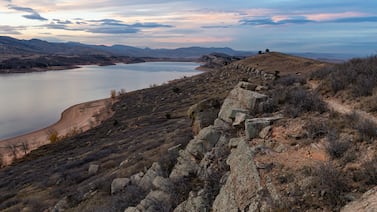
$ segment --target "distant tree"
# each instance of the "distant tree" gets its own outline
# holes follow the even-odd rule
[[[268,48],[264,51],[267,53],[271,52],[270,51]]]
[[[24,153],[26,155],[29,149],[29,143],[28,145],[27,141],[22,141],[20,146]]]
[[[8,150],[10,151],[12,155],[14,160],[17,158],[17,150],[18,152],[17,147],[15,144],[10,144],[8,145],[7,146]]]
[[[258,54],[262,54],[262,51],[260,50],[259,49]]]

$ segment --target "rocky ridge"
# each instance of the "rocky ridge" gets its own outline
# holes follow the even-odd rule
[[[345,116],[324,110],[319,99],[297,72],[305,63],[288,69],[296,75],[279,77],[273,72],[277,66],[273,65],[268,69],[256,64],[246,64],[240,61],[218,70],[204,73],[200,76],[182,79],[160,87],[138,91],[123,98],[115,107],[117,113],[101,127],[60,144],[41,148],[46,150],[53,149],[53,154],[44,154],[40,150],[33,153],[22,162],[0,172],[2,180],[0,208],[10,212],[18,208],[24,211],[224,211],[338,211],[349,202],[352,207],[362,210],[369,209],[373,211],[375,194],[372,190],[359,199],[362,194],[373,187],[373,178],[366,178],[363,174],[373,174],[373,155],[375,151],[372,143],[363,142],[354,128],[348,126],[349,119]],[[334,133],[328,131],[327,125],[336,126],[337,122],[342,123],[337,144],[354,144],[347,150],[328,152]],[[28,195],[40,195],[47,190],[52,192],[43,196],[44,205],[38,205]],[[276,54],[256,55],[273,60]],[[8,185],[13,185],[15,191],[9,192]],[[38,180],[32,179],[38,169]],[[343,174],[350,181],[342,181]],[[286,59],[286,64],[291,64],[292,60]],[[362,161],[367,161],[369,165],[364,165]],[[53,169],[51,163],[57,163]],[[166,155],[169,160],[162,160]],[[72,155],[83,155],[78,158]]]
[[[271,182],[262,182],[258,172],[258,168],[253,159],[257,148],[248,146],[248,140],[259,135],[260,131],[271,124],[273,120],[278,120],[280,116],[263,119],[264,127],[256,127],[254,119],[246,119],[242,121],[244,126],[238,124],[237,127],[244,128],[248,137],[237,137],[235,127],[233,127],[234,118],[239,114],[250,116],[258,111],[269,97],[247,89],[253,87],[250,83],[240,82],[230,93],[223,103],[217,118],[212,120],[212,124],[208,126],[202,125],[194,125],[195,129],[200,129],[195,138],[190,141],[184,150],[180,150],[177,161],[168,178],[163,178],[158,163],[154,163],[152,166],[136,184],[151,192],[135,207],[126,208],[125,212],[142,211],[186,211],[235,211],[253,211],[257,210],[268,211],[280,204],[279,195]],[[175,192],[172,186],[188,178],[196,178],[200,181],[195,189],[189,193],[188,198],[174,208],[174,200]],[[131,181],[141,175],[140,173],[131,177]],[[211,114],[213,110],[206,110]],[[198,121],[199,117],[194,120]],[[201,110],[204,114],[205,110]]]

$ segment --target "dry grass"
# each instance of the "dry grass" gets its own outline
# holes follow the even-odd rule
[[[257,55],[255,57],[245,58],[247,59],[237,62],[238,63],[243,64],[254,67],[260,70],[263,70],[270,73],[274,73],[278,70],[281,76],[292,74],[291,75],[301,74],[305,75],[311,72],[327,66],[330,64],[310,59],[300,57],[292,56],[276,52],[268,52],[270,53]]]

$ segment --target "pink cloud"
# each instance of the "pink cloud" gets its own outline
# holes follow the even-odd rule
[[[204,43],[214,43],[229,42],[233,40],[233,38],[229,37],[175,37],[171,38],[159,38],[151,39],[155,42],[159,42],[178,43],[195,43],[199,44]]]
[[[285,15],[279,15],[275,16],[272,16],[272,21],[277,22],[284,20],[290,19],[290,17]]]
[[[353,12],[344,12],[342,13],[328,13],[310,14],[304,15],[308,20],[319,21],[325,21],[338,19],[345,18],[358,17],[367,15],[365,13]]]

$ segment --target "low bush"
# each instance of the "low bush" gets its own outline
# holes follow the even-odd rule
[[[369,141],[375,138],[377,138],[377,127],[375,123],[370,120],[361,118],[359,116],[359,118],[355,126],[363,140]]]
[[[190,176],[186,176],[174,182],[174,187],[173,185],[174,190],[172,195],[172,199],[173,207],[174,208],[187,199],[190,191],[197,191],[200,189],[197,189],[203,187],[203,182],[202,182],[193,174],[188,175]]]
[[[327,125],[328,124],[320,120],[310,120],[304,127],[307,133],[307,137],[311,139],[316,139],[322,137],[327,134],[329,130]]]
[[[266,101],[261,103],[262,111],[260,112],[265,113],[272,113],[276,111],[277,111],[278,107],[278,99],[274,98],[271,98]]]
[[[61,136],[60,138],[58,131],[54,129],[50,129],[52,130],[48,130],[47,134],[48,138],[51,143],[55,143],[61,140]]]
[[[334,138],[330,136],[327,137],[327,141],[326,150],[328,154],[329,154],[331,158],[335,159],[337,158],[341,158],[344,154],[349,148],[350,146],[350,142],[345,140],[343,141],[336,137],[337,138]]]
[[[286,86],[290,86],[296,84],[294,83],[298,83],[302,85],[306,83],[306,79],[300,76],[294,75],[289,75],[278,78],[275,82],[276,84]]]
[[[305,112],[306,112],[314,111],[322,113],[326,111],[327,109],[325,103],[319,98],[318,94],[312,93],[302,88],[295,88],[287,92],[286,99],[286,114],[290,116],[291,117],[296,117]]]
[[[373,89],[377,87],[377,56],[372,56],[367,58],[361,59],[359,58],[353,59],[343,64],[339,64],[331,67],[325,68],[319,71],[313,73],[311,76],[312,79],[327,79],[330,83],[330,88],[334,95],[341,90],[349,90],[354,97],[368,96],[372,95]]]
[[[172,90],[173,92],[178,94],[179,93],[181,92],[181,89],[177,87],[173,87]]]
[[[113,99],[115,99],[117,95],[117,93],[115,89],[114,89],[110,91],[110,97]]]
[[[358,75],[355,83],[351,86],[351,90],[354,97],[371,96],[373,93],[373,89],[375,88],[376,84],[375,79],[374,79],[369,76],[363,74],[359,74],[361,75]]]
[[[309,79],[316,80],[322,80],[326,78],[326,77],[332,73],[333,69],[333,67],[327,67],[320,69],[316,71],[310,73],[312,74],[309,75]]]
[[[315,171],[315,175],[317,179],[317,183],[319,191],[318,193],[323,196],[324,200],[332,207],[334,208],[341,205],[344,205],[345,201],[342,194],[350,189],[349,188],[345,179],[341,172],[336,169],[331,163],[325,163],[319,165]]]
[[[369,185],[377,185],[377,157],[375,156],[372,160],[367,162],[362,165],[363,169],[364,177],[365,175],[366,184]]]
[[[375,92],[375,94],[371,96],[366,98],[363,103],[362,106],[363,110],[365,110],[369,112],[377,112],[377,92]]]

